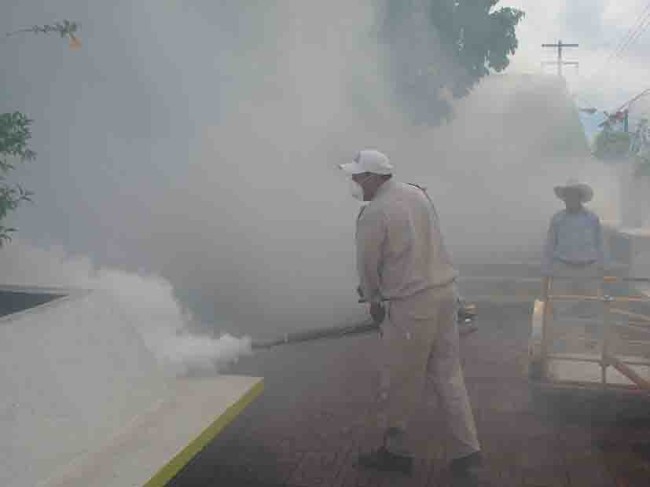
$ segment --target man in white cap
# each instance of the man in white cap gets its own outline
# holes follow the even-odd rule
[[[550,223],[542,261],[542,273],[545,277],[544,290],[548,292],[549,278],[558,277],[553,283],[554,290],[573,294],[592,295],[598,293],[599,283],[596,278],[602,276],[605,264],[601,226],[599,217],[583,206],[593,198],[593,189],[588,185],[570,179],[565,185],[554,187],[555,194],[565,203],[565,209],[558,212],[553,216]],[[560,310],[565,311],[581,307],[570,304],[563,306],[560,302]],[[560,311],[556,302],[555,307],[556,311]]]
[[[369,304],[370,315],[380,326],[380,377],[378,419],[384,434],[383,444],[368,454],[359,457],[359,465],[369,468],[410,473],[412,468],[412,446],[409,440],[408,423],[427,382],[434,387],[447,429],[454,485],[476,485],[476,468],[480,463],[480,448],[459,358],[459,338],[457,326],[457,294],[455,284],[457,273],[445,248],[434,206],[426,192],[418,186],[398,182],[392,179],[393,168],[387,156],[377,150],[361,150],[351,163],[340,166],[349,176],[353,196],[368,203],[361,211],[357,220],[356,241],[360,293]]]

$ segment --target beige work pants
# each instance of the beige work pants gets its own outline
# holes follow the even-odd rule
[[[554,261],[552,269],[553,278],[550,291],[552,295],[593,296],[598,296],[602,295],[601,281],[597,279],[602,273],[596,265],[575,266],[558,261]],[[552,303],[555,319],[568,318],[577,314],[582,314],[591,317],[599,316],[602,306],[599,302],[589,301],[576,300],[557,300]]]
[[[394,433],[387,441],[388,448],[396,453],[410,453],[413,449],[409,440],[408,423],[427,385],[432,387],[438,399],[439,411],[447,428],[448,451],[451,458],[458,458],[480,450],[473,414],[465,386],[459,355],[459,338],[456,319],[457,309],[457,294],[455,284],[423,292],[408,298],[390,302],[386,319],[381,327],[380,354],[379,426]]]

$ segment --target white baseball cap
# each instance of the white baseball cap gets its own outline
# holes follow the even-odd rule
[[[370,173],[382,175],[388,175],[392,174],[394,169],[387,156],[381,152],[373,149],[364,149],[357,153],[353,160],[353,162],[339,165],[339,168],[350,175],[365,173]]]

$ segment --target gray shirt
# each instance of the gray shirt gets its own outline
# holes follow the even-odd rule
[[[391,180],[385,182],[378,190],[374,198],[361,212],[357,221],[356,241],[357,255],[357,268],[362,292],[365,299],[376,302],[382,299],[402,299],[428,289],[453,282],[457,275],[443,241],[439,226],[438,218],[432,203],[420,188]]]
[[[554,261],[559,261],[570,264],[597,264],[604,267],[604,257],[601,226],[599,216],[584,208],[576,212],[560,211],[553,216],[550,223],[543,257],[542,270],[545,275],[550,275]]]

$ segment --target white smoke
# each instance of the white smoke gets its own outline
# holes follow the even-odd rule
[[[192,333],[194,318],[188,310],[182,308],[174,296],[172,285],[162,277],[117,269],[97,268],[88,257],[68,255],[62,247],[38,248],[24,242],[14,241],[0,251],[0,273],[4,285],[36,287],[82,289],[96,292],[139,332],[147,346],[167,371],[179,375],[197,371],[216,371],[233,362],[243,355],[251,353],[251,341],[249,337],[238,338],[225,334],[215,337]]]
[[[232,322],[238,333],[275,334],[345,322],[364,311],[357,303],[354,258],[354,221],[358,210],[336,165],[348,161],[361,147],[375,147],[387,153],[396,166],[398,179],[426,185],[438,208],[447,242],[459,267],[470,261],[511,260],[511,254],[539,255],[550,216],[562,206],[551,188],[574,176],[594,185],[596,196],[590,206],[607,218],[617,213],[613,200],[619,188],[609,169],[590,160],[586,147],[581,156],[562,150],[568,139],[579,139],[577,115],[556,77],[492,75],[454,105],[453,119],[438,127],[412,123],[395,82],[398,76],[386,61],[394,46],[406,66],[418,66],[431,60],[427,53],[436,52],[435,39],[425,22],[405,23],[393,34],[399,45],[387,47],[377,9],[386,1],[276,2],[198,2],[164,5],[156,0],[105,5],[90,1],[89,19],[124,17],[133,21],[109,27],[97,21],[92,27],[93,42],[78,54],[88,53],[78,65],[64,64],[69,79],[94,79],[88,65],[97,59],[96,71],[122,73],[117,82],[85,82],[80,97],[77,83],[43,85],[40,98],[62,102],[60,112],[71,119],[51,121],[52,105],[31,103],[30,116],[39,121],[35,150],[57,164],[24,165],[31,175],[19,181],[35,192],[35,204],[21,208],[13,225],[31,239],[54,239],[110,265],[140,266],[164,276],[206,322],[214,322],[213,311]],[[143,101],[128,97],[129,118],[107,101],[141,92]],[[30,86],[24,100],[37,100],[37,86]],[[435,68],[446,73],[449,67],[435,60]],[[408,98],[419,104],[418,94]]]

